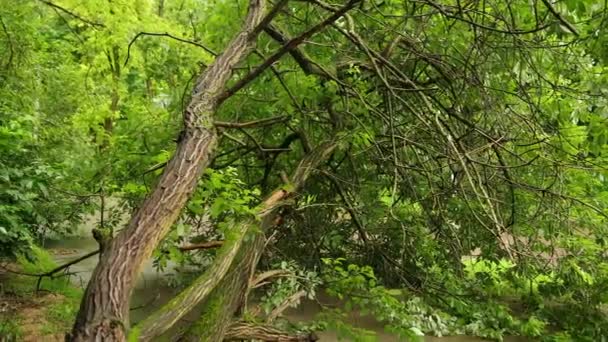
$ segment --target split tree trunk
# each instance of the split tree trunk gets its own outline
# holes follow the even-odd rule
[[[258,208],[256,218],[247,220],[232,229],[233,236],[226,239],[218,256],[211,267],[185,290],[155,313],[134,327],[134,332],[140,341],[148,341],[164,333],[179,319],[203,300],[207,304],[201,317],[182,339],[191,341],[222,341],[227,330],[240,306],[244,304],[251,280],[264,246],[264,232],[274,226],[276,221],[277,209],[300,189],[312,171],[332,153],[336,146],[336,142],[332,141],[321,145],[304,157],[293,174],[290,184],[275,191],[265,199]]]
[[[265,202],[267,210],[263,212],[263,220],[260,226],[261,232],[251,232],[251,240],[241,246],[236,258],[228,272],[206,301],[207,304],[200,318],[183,337],[182,341],[194,341],[219,342],[224,340],[226,332],[236,316],[246,304],[250,283],[254,276],[259,259],[263,251],[265,244],[264,232],[274,226],[278,213],[279,203],[288,199],[301,189],[311,172],[327,159],[336,147],[336,142],[332,141],[321,145],[308,154],[300,163],[292,176],[290,190],[280,189],[271,194]]]
[[[184,130],[174,155],[166,167],[156,187],[131,219],[127,228],[114,238],[103,254],[100,261],[93,274],[83,298],[72,332],[66,339],[70,341],[125,341],[128,327],[129,299],[136,278],[143,264],[151,255],[154,249],[169,230],[193,191],[202,172],[209,163],[209,157],[217,142],[217,135],[213,126],[212,117],[218,105],[218,101],[235,66],[244,59],[253,47],[264,12],[265,0],[250,0],[248,13],[243,29],[228,45],[224,51],[200,77],[196,85],[192,99],[184,113]]]

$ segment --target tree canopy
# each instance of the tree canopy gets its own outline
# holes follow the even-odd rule
[[[226,338],[257,338],[286,331],[299,334],[332,325],[354,340],[370,337],[355,328],[342,326],[337,310],[327,310],[319,321],[287,326],[273,321],[285,307],[321,289],[371,313],[393,333],[408,339],[425,334],[467,334],[493,338],[514,335],[560,340],[596,340],[608,336],[607,305],[608,129],[606,4],[589,0],[342,0],[338,1],[110,0],[1,1],[0,19],[0,253],[7,258],[25,254],[47,237],[71,234],[87,212],[100,217],[93,234],[100,244],[101,258],[82,303],[71,339],[92,341],[96,333],[107,340],[150,339],[161,335],[199,303],[205,304],[200,319],[184,334],[183,339],[218,341]],[[146,320],[128,322],[129,294],[143,262],[152,256],[161,269],[170,260],[186,267],[175,285],[185,290]],[[246,306],[249,295],[261,298],[258,312]],[[133,218],[124,226],[119,218],[126,213]],[[195,248],[210,242],[221,248]]]

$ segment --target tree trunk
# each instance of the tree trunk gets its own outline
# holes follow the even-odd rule
[[[207,299],[204,311],[200,318],[183,337],[183,341],[194,341],[217,342],[222,341],[235,315],[246,302],[250,282],[254,274],[265,244],[264,232],[273,226],[276,219],[278,204],[294,195],[304,184],[311,172],[322,162],[326,160],[336,147],[336,142],[332,141],[321,145],[311,152],[301,161],[293,175],[290,184],[285,188],[273,192],[264,203],[264,210],[259,214],[263,219],[260,226],[261,232],[251,231],[251,240],[241,246],[231,267]]]
[[[228,45],[224,51],[200,77],[196,85],[192,99],[184,113],[184,129],[174,155],[166,167],[156,187],[131,219],[127,228],[112,240],[95,270],[83,298],[72,332],[66,339],[70,341],[125,341],[128,327],[129,299],[135,280],[143,265],[160,241],[165,236],[193,191],[202,172],[209,162],[209,156],[217,142],[217,135],[213,126],[212,117],[218,105],[218,99],[222,93],[235,65],[244,59],[254,45],[256,36],[264,11],[265,0],[250,0],[248,13],[243,29]]]
[[[164,333],[177,321],[202,301],[206,302],[205,312],[192,329],[186,339],[220,341],[239,306],[244,302],[251,278],[264,245],[263,232],[276,224],[276,210],[303,185],[312,170],[321,162],[326,159],[336,146],[335,141],[321,145],[303,159],[294,173],[291,184],[275,191],[262,202],[258,208],[256,218],[249,219],[230,230],[231,235],[226,238],[220,251],[210,268],[186,289],[164,306],[134,327],[132,336],[141,341],[150,340]]]
[[[136,325],[132,330],[131,334],[141,341],[147,341],[164,333],[170,328],[181,318],[190,311],[216,288],[222,279],[226,274],[237,256],[247,234],[253,227],[257,227],[258,223],[254,219],[246,220],[246,221],[228,229],[229,236],[227,236],[212,265],[187,288],[157,311]]]

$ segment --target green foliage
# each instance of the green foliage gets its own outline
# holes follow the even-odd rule
[[[324,274],[324,283],[328,285],[327,290],[329,294],[345,300],[345,311],[349,311],[353,308],[357,308],[364,315],[369,315],[384,323],[387,331],[409,340],[419,340],[425,334],[431,334],[441,336],[457,332],[456,319],[440,311],[435,310],[415,296],[408,298],[399,291],[387,289],[377,283],[377,279],[370,267],[362,267],[352,264],[344,265],[344,259],[323,259],[326,266]]]
[[[40,274],[50,271],[58,266],[50,254],[43,249],[36,246],[32,246],[31,251],[27,256],[21,255],[17,255],[17,263],[21,271],[28,274]],[[66,302],[73,306],[72,311],[75,310],[82,295],[82,290],[74,287],[67,276],[60,273],[53,277],[43,277],[40,283],[40,289],[54,293],[57,293],[68,298]],[[32,293],[36,288],[38,277],[16,275],[7,283],[5,288],[22,295],[26,295]]]
[[[550,321],[558,315],[562,315],[563,307],[553,306],[545,300],[545,305],[516,310],[512,308],[506,296],[521,296],[521,301],[531,303],[527,297],[531,295],[526,288],[517,288],[526,279],[518,279],[516,274],[508,274],[516,265],[505,261],[493,262],[485,260],[473,261],[469,260],[465,262],[466,281],[452,276],[444,276],[445,281],[449,281],[448,291],[462,291],[467,288],[471,290],[476,289],[478,298],[457,297],[450,294],[442,300],[437,300],[437,294],[421,297],[407,291],[387,289],[377,284],[376,278],[369,267],[361,267],[351,264],[346,266],[343,259],[325,259],[326,268],[323,274],[325,285],[329,294],[344,300],[344,309],[346,313],[354,308],[364,315],[369,315],[384,323],[387,331],[407,339],[415,339],[426,334],[438,336],[447,335],[472,335],[501,340],[506,336],[513,335],[537,338],[542,337],[547,341],[559,340],[564,336],[564,332],[551,332]],[[578,307],[579,313],[585,315],[585,319],[559,316],[563,328],[572,323],[567,329],[577,329],[581,336],[603,336],[602,321],[592,309]],[[552,281],[545,279],[541,283],[545,286]],[[531,281],[529,287],[539,287]]]
[[[12,317],[5,317],[3,314],[0,318],[0,336],[1,336],[9,341],[14,340],[18,340],[22,335],[21,328],[20,330],[19,322]]]
[[[138,341],[139,336],[140,332],[139,328],[135,327],[129,330],[128,341],[130,342],[134,342]]]
[[[259,189],[249,189],[240,178],[235,168],[230,167],[223,170],[207,170],[200,181],[196,190],[187,204],[181,218],[154,254],[154,265],[161,270],[166,269],[170,262],[179,266],[186,271],[176,277],[169,278],[171,286],[178,286],[186,284],[199,273],[201,266],[207,266],[216,251],[204,251],[200,253],[183,252],[177,247],[185,242],[194,243],[205,241],[231,239],[233,227],[241,222],[254,217],[257,208],[252,204],[259,200]],[[208,226],[215,226],[215,230],[208,230]]]
[[[339,340],[359,342],[373,342],[378,340],[375,332],[364,329],[358,328],[344,322],[345,314],[339,310],[327,310],[317,315],[316,319],[318,320],[314,325],[317,330],[330,330],[336,332]]]
[[[243,220],[252,220],[260,202],[273,189],[295,190],[283,176],[294,170],[309,147],[337,137],[340,146],[288,203],[280,203],[278,226],[266,233],[269,239],[261,268],[280,268],[292,274],[264,287],[263,306],[267,313],[301,289],[313,297],[319,286],[346,302],[346,309],[363,309],[386,325],[387,330],[406,339],[425,334],[469,334],[499,339],[510,334],[556,340],[598,340],[607,335],[608,235],[608,159],[607,83],[608,37],[605,3],[588,0],[540,1],[367,1],[312,37],[275,63],[219,107],[213,121],[248,122],[285,114],[290,120],[269,126],[222,130],[222,139],[180,218],[154,255],[158,269],[178,265],[173,285],[183,285],[213,263],[216,250],[181,252],[183,244],[231,238],[231,230]],[[97,214],[96,231],[119,230],[120,216],[136,209],[150,192],[173,155],[182,125],[181,115],[197,78],[240,28],[247,1],[56,1],[63,11],[42,1],[5,0],[0,8],[0,257],[15,257],[28,273],[48,271],[53,265],[33,244],[72,233],[87,212]],[[292,1],[273,19],[273,26],[292,38],[317,24],[331,12],[317,2]],[[265,32],[258,37],[255,51],[240,65],[235,66],[230,84],[246,75],[281,46]],[[344,313],[335,311],[321,319],[348,339],[373,339],[369,333],[343,323]],[[44,279],[41,287],[75,298],[64,278]],[[49,314],[64,322],[74,315],[70,305],[50,308]],[[31,279],[16,277],[15,290],[32,288]]]
[[[321,280],[316,272],[303,270],[296,263],[292,262],[283,261],[279,265],[275,265],[274,270],[281,271],[285,273],[273,281],[260,300],[260,305],[265,313],[269,314],[292,296],[300,291],[304,291],[306,295],[304,298],[311,299],[315,298],[316,294],[317,286],[320,285]],[[297,307],[302,300],[298,297],[297,300],[290,301],[292,307]]]
[[[72,298],[67,298],[67,300],[63,302],[52,304],[46,308],[46,317],[50,324],[48,333],[64,333],[70,329],[75,319],[79,305],[79,297],[75,300]]]
[[[21,254],[17,256],[17,265],[20,272],[31,275],[10,274],[6,275],[2,285],[3,292],[15,297],[18,301],[25,301],[26,305],[32,306],[36,310],[41,310],[45,324],[39,326],[41,335],[56,334],[62,334],[69,331],[78,310],[83,291],[73,286],[67,275],[59,274],[52,278],[44,277],[40,283],[40,293],[35,291],[38,284],[38,278],[32,275],[44,273],[57,267],[51,256],[44,250],[32,245],[27,257]],[[20,313],[16,311],[16,315],[8,316],[4,315],[0,316],[0,336],[19,338],[22,334],[19,327]],[[43,294],[50,297],[48,306],[43,306],[35,301],[30,304],[28,301]]]

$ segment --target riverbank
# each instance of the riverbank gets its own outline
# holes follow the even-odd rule
[[[69,330],[74,320],[82,293],[82,291],[71,283],[67,275],[61,274],[52,278],[46,277],[41,278],[33,275],[42,274],[51,270],[57,265],[49,253],[41,249],[34,249],[34,255],[37,259],[34,264],[24,258],[20,258],[14,263],[4,263],[0,269],[0,341],[5,342],[13,341],[34,342],[44,341],[55,342],[64,341],[65,332]]]
[[[18,341],[31,342],[43,341],[56,342],[63,341],[65,333],[70,329],[76,315],[84,287],[99,259],[94,256],[74,265],[53,278],[43,277],[38,284],[39,278],[31,275],[46,273],[61,264],[66,263],[88,253],[96,248],[95,243],[86,239],[75,239],[48,244],[48,250],[35,249],[36,262],[32,263],[24,258],[18,259],[16,263],[9,264],[0,269],[0,342]],[[144,270],[132,297],[131,321],[135,322],[146,316],[172,297],[177,290],[169,287],[162,280],[163,274],[156,272],[150,263]],[[385,332],[381,323],[370,317],[351,312],[344,323],[375,333],[375,340],[383,342],[400,341],[397,337]],[[288,309],[285,313],[285,318],[292,322],[311,322],[322,309],[318,301],[303,301],[298,307]],[[469,336],[454,336],[450,337],[425,337],[425,342],[482,342],[487,340]],[[321,331],[316,333],[321,341],[328,342],[339,341],[338,334],[334,331]],[[170,331],[162,340],[170,340],[176,331]],[[324,305],[339,305],[333,299]],[[521,341],[515,338],[507,338],[510,342]],[[323,297],[324,302],[332,299]],[[192,319],[196,318],[195,312]]]

